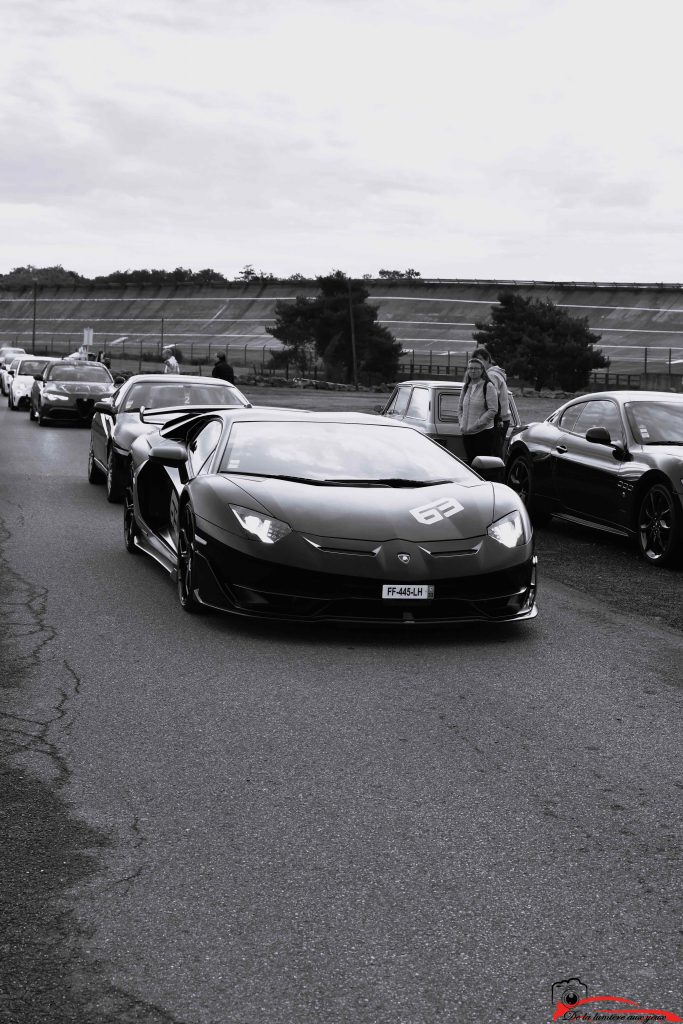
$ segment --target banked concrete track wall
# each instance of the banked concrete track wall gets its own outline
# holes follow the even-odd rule
[[[265,329],[274,319],[277,300],[293,300],[297,294],[316,295],[316,286],[289,283],[233,284],[221,286],[144,288],[120,287],[36,288],[35,300],[32,287],[21,292],[0,291],[0,344],[18,344],[29,350],[35,328],[36,351],[68,352],[81,343],[85,326],[94,329],[94,349],[105,349],[116,343],[121,351],[158,350],[162,341],[180,346],[186,355],[227,347],[234,353],[241,348],[251,356],[278,345]],[[380,318],[416,361],[441,361],[447,352],[454,362],[471,348],[474,323],[486,320],[502,289],[512,288],[525,296],[552,300],[574,316],[587,318],[590,328],[601,335],[601,345],[612,364],[642,370],[645,359],[650,373],[670,369],[679,374],[683,368],[683,287],[676,285],[467,281],[409,283],[378,281],[365,282]]]

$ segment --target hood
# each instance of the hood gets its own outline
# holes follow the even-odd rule
[[[88,382],[82,381],[56,381],[48,380],[44,382],[44,390],[48,392],[53,392],[71,395],[76,395],[99,396],[113,392],[114,388],[113,384]]]
[[[663,456],[668,459],[675,459],[683,462],[683,445],[679,444],[659,444],[657,445],[644,445],[643,448],[647,451],[649,455],[655,457],[659,463]]]
[[[416,541],[464,539],[482,535],[493,518],[494,492],[491,482],[475,480],[464,483],[448,483],[416,488],[320,486],[253,477],[217,477],[205,478],[212,495],[203,505],[202,514],[217,525],[225,524],[225,505],[230,502],[265,512],[289,524],[292,529],[319,537],[382,540],[393,538]]]

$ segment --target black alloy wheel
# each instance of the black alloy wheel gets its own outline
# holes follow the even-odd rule
[[[654,565],[667,565],[674,561],[679,554],[681,545],[681,515],[676,503],[676,498],[664,483],[656,483],[649,488],[642,498],[639,509],[637,524],[637,541],[639,552],[646,561]]]
[[[513,455],[507,467],[505,483],[517,493],[523,502],[533,522],[538,525],[542,525],[550,520],[549,512],[538,506],[534,496],[533,470],[531,462],[527,455],[521,452]]]
[[[194,548],[195,526],[194,518],[191,507],[187,503],[183,508],[180,516],[176,573],[178,598],[183,609],[189,613],[196,613],[201,611],[202,607],[194,595]]]
[[[93,448],[91,439],[89,448],[88,457],[87,476],[88,482],[94,485],[102,483],[103,479],[103,475],[95,461]]]
[[[124,488],[121,482],[121,475],[116,465],[117,461],[115,453],[111,446],[108,451],[107,461],[106,484],[106,494],[107,500],[111,503],[120,503],[124,495]]]
[[[126,491],[124,499],[124,517],[123,521],[124,541],[127,551],[132,554],[139,554],[139,549],[136,543],[136,539],[139,535],[139,531],[135,520],[132,488],[129,487]]]

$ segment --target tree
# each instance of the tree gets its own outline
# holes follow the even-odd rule
[[[269,334],[281,341],[297,365],[314,355],[322,360],[329,379],[352,383],[354,379],[353,347],[355,341],[356,367],[360,373],[377,380],[390,380],[396,376],[402,347],[388,330],[377,322],[377,309],[365,303],[369,293],[360,281],[350,279],[340,270],[331,274],[316,278],[321,293],[315,297],[297,296],[294,303],[280,301],[275,306],[276,320],[274,326],[265,328]]]
[[[34,281],[43,286],[54,286],[82,284],[88,280],[73,271],[66,270],[60,265],[42,268],[27,265],[26,267],[16,267],[9,273],[0,275],[0,285],[13,286],[31,286]]]
[[[382,279],[391,281],[404,280],[413,280],[421,277],[421,273],[411,268],[410,268],[404,271],[381,269],[379,271],[379,277]]]
[[[475,322],[474,342],[485,346],[510,375],[535,384],[536,388],[557,387],[567,391],[585,390],[591,370],[605,366],[607,360],[594,348],[601,336],[590,331],[587,318],[574,318],[551,301],[526,298],[515,292],[508,291],[498,294],[498,305],[492,307],[489,322]]]

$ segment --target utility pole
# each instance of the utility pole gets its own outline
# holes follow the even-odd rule
[[[351,280],[349,277],[347,280],[350,324],[352,359],[353,379],[356,392],[359,390],[357,362],[355,326],[353,311],[351,285]]]
[[[35,354],[36,324],[36,315],[37,293],[37,278],[33,277],[33,311],[32,334],[32,354]]]

